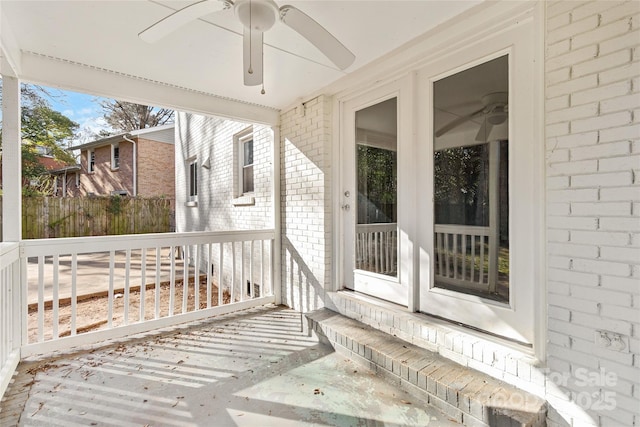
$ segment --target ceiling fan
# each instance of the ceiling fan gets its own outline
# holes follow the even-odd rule
[[[439,137],[468,121],[472,120],[481,115],[484,116],[482,123],[475,139],[477,141],[484,141],[494,125],[499,125],[505,122],[508,117],[508,92],[496,92],[485,95],[481,98],[482,108],[467,115],[456,118],[436,131],[435,136]]]
[[[203,0],[183,8],[160,20],[139,33],[139,37],[146,42],[152,43],[157,41],[192,21],[209,14],[233,8],[235,14],[244,27],[243,34],[243,41],[244,85],[253,86],[263,84],[263,33],[269,30],[278,19],[307,39],[341,70],[347,69],[355,60],[355,55],[330,33],[313,19],[295,7],[286,5],[279,8],[273,0]],[[264,86],[262,91],[264,95]]]

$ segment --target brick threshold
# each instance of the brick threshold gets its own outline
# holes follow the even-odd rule
[[[305,314],[310,328],[321,340],[333,346],[336,351],[372,370],[384,378],[421,397],[456,421],[466,426],[516,427],[540,427],[546,425],[546,403],[543,399],[476,370],[462,365],[435,353],[325,308]]]

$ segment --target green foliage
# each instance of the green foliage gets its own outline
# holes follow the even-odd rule
[[[378,209],[381,210],[390,222],[396,222],[397,184],[396,157],[396,152],[379,148],[372,147],[359,144],[357,147],[357,179],[358,193],[363,196],[373,205]],[[359,223],[370,223],[370,219],[366,218],[359,218]],[[367,206],[362,213],[366,215]]]
[[[114,195],[109,198],[109,202],[106,208],[107,212],[111,214],[112,215],[118,215],[122,212],[123,208],[123,197],[118,195]]]
[[[68,164],[75,164],[75,159],[64,147],[65,143],[75,137],[79,125],[61,113],[52,109],[46,99],[54,96],[47,89],[35,85],[21,84],[21,132],[22,144],[21,148],[22,162],[23,195],[51,194],[53,186],[53,178],[39,161],[42,154],[48,155],[61,162]],[[0,127],[0,147],[2,143],[2,131]],[[0,87],[0,101],[2,97],[1,85]]]

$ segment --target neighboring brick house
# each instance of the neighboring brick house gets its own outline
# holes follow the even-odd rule
[[[273,178],[273,151],[274,137],[273,130],[268,126],[179,112],[176,115],[176,151],[175,155],[176,185],[176,232],[197,231],[259,230],[271,228],[273,223],[272,186]],[[205,265],[205,260],[212,260],[212,269],[217,272],[218,248],[214,245],[211,254],[200,254],[201,266]],[[231,275],[231,265],[225,265],[223,283],[229,283]],[[260,250],[255,248],[254,259],[256,266],[260,261]],[[270,262],[270,257],[265,249],[265,261]],[[225,246],[225,252],[230,254],[231,248]]]
[[[81,171],[78,195],[84,196],[91,195],[101,196],[118,194],[132,196],[155,197],[163,196],[174,199],[174,124],[133,131],[108,137],[73,147],[72,150],[80,150],[80,159]]]

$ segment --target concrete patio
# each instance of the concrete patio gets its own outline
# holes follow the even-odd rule
[[[302,331],[300,313],[282,307],[268,306],[120,340],[23,361],[0,406],[0,426],[304,426],[321,425],[344,426],[454,426],[459,425],[422,400],[391,385],[361,366],[334,352],[331,347]]]

